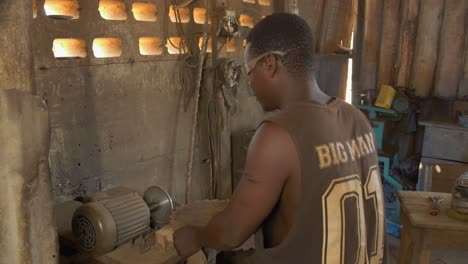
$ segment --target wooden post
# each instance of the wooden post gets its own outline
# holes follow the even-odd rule
[[[208,33],[203,33],[203,38],[202,45],[199,57],[197,73],[196,80],[195,94],[193,114],[191,131],[191,135],[189,149],[189,153],[187,165],[186,169],[185,188],[185,202],[186,204],[190,201],[191,185],[192,174],[193,162],[193,158],[195,143],[195,139],[197,130],[198,122],[199,102],[201,85],[203,73],[203,68],[205,60],[205,56],[207,51],[208,39]],[[204,23],[207,24],[207,22]]]
[[[52,194],[49,173],[49,165],[48,161],[50,136],[49,129],[48,111],[41,99],[26,92],[13,89],[0,90],[0,129],[0,188],[0,244],[2,248],[0,252],[0,263],[54,264],[58,262],[56,231],[54,226]]]
[[[377,80],[377,87],[379,87],[383,84],[394,85],[394,79],[396,58],[398,49],[399,29],[400,1],[390,0],[384,0],[382,8],[382,24],[381,33],[382,35],[379,50],[379,58]]]
[[[31,38],[31,27],[33,15],[33,1],[0,0],[0,7],[0,118],[0,258],[0,263],[54,264],[58,262],[57,241],[53,218],[53,206],[48,161],[50,132],[47,107],[43,103],[41,99],[32,95],[34,84]]]
[[[381,23],[382,1],[380,0],[365,0],[364,16],[365,18],[363,32],[363,47],[361,51],[360,84],[360,89],[363,91],[372,90],[376,90],[377,67],[378,61],[378,49],[380,41],[380,27]]]
[[[465,39],[464,35],[465,27],[466,0],[449,0],[445,2],[445,7],[440,41],[440,50],[438,58],[438,64],[435,83],[435,91],[434,95],[449,98],[456,98],[460,79],[463,62],[464,53],[463,51]]]
[[[2,0],[0,4],[0,26],[1,30],[0,45],[0,89],[17,89],[33,93],[33,64],[31,40],[31,26],[33,15],[32,1],[26,1]]]
[[[416,42],[416,47],[412,71],[410,87],[415,90],[416,96],[426,97],[431,95],[433,90],[435,77],[435,72],[437,61],[437,57],[439,40],[442,17],[443,12],[444,2],[439,0],[426,0],[421,2]]]
[[[213,145],[213,160],[212,164],[213,168],[214,188],[215,188],[214,197],[220,199],[226,199],[230,197],[232,193],[231,164],[230,126],[229,118],[229,114],[224,106],[225,104],[224,98],[221,89],[218,89],[216,82],[213,82],[212,89],[213,87],[213,103],[217,105],[218,111],[216,119],[210,122],[218,122],[218,120],[222,120],[222,124],[218,124],[224,127],[220,134],[215,135],[217,144]],[[212,65],[216,65],[219,55],[217,52],[218,40],[216,36],[217,26],[212,23],[211,32],[213,49],[212,58]],[[220,10],[227,5],[226,0],[210,0],[213,10]]]
[[[357,16],[357,22],[353,46],[354,47],[353,54],[353,69],[354,69],[352,77],[352,104],[359,104],[360,97],[361,91],[362,93],[360,76],[361,64],[362,58],[361,57],[363,46],[363,33],[365,17],[365,6],[366,0],[357,0],[358,5],[357,8],[358,9]]]
[[[410,76],[411,72],[416,40],[416,33],[417,21],[419,10],[419,6],[420,0],[406,0],[402,1],[401,10],[400,38],[399,44],[395,84],[398,86],[409,87]]]
[[[463,75],[460,81],[460,84],[458,90],[458,98],[461,99],[468,98],[468,27],[466,27],[465,30],[465,49],[464,64]],[[468,20],[468,15],[466,19]]]

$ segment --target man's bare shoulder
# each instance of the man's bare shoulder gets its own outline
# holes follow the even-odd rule
[[[285,147],[291,147],[295,148],[294,142],[291,136],[287,130],[274,122],[264,121],[257,130],[252,141],[251,146],[252,147],[259,150],[277,150],[277,154],[281,154]]]
[[[297,164],[297,156],[296,147],[293,140],[286,129],[272,122],[264,122],[257,130],[250,144],[248,152],[246,168],[246,177],[250,178],[252,176],[261,177],[267,175],[258,173],[261,171],[269,171],[268,176],[277,175],[282,181],[286,179],[290,171],[294,169],[295,164]]]

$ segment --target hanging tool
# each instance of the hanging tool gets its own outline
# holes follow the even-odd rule
[[[185,188],[185,201],[186,205],[189,202],[192,173],[193,161],[193,151],[194,149],[196,132],[198,116],[199,104],[200,93],[202,77],[203,73],[203,67],[207,50],[208,42],[208,33],[204,32],[203,35],[203,40],[198,62],[197,75],[195,94],[195,98],[192,122],[190,143],[189,150],[189,155],[186,169]]]

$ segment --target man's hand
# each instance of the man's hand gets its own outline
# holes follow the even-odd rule
[[[184,260],[188,259],[188,258],[196,253],[201,250],[201,246],[197,236],[198,228],[188,226],[177,230],[173,235],[174,245],[180,257]]]

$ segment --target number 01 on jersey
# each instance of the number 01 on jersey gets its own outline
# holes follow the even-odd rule
[[[322,196],[323,230],[322,263],[325,264],[336,263],[377,264],[382,263],[384,254],[384,227],[385,220],[383,196],[382,195],[382,188],[378,166],[371,166],[369,170],[363,187],[360,175],[356,174],[335,179],[330,184],[328,188]],[[346,228],[355,228],[358,237],[356,243],[358,252],[355,253],[357,257],[356,261],[345,261],[346,243],[345,236],[346,232]],[[356,210],[357,222],[353,221],[347,220],[345,205],[347,201],[354,201]],[[366,223],[365,210],[372,211],[371,215],[375,218],[375,225],[371,228]],[[365,208],[365,202],[371,202],[371,208]],[[367,241],[369,231],[372,235],[372,241]]]

